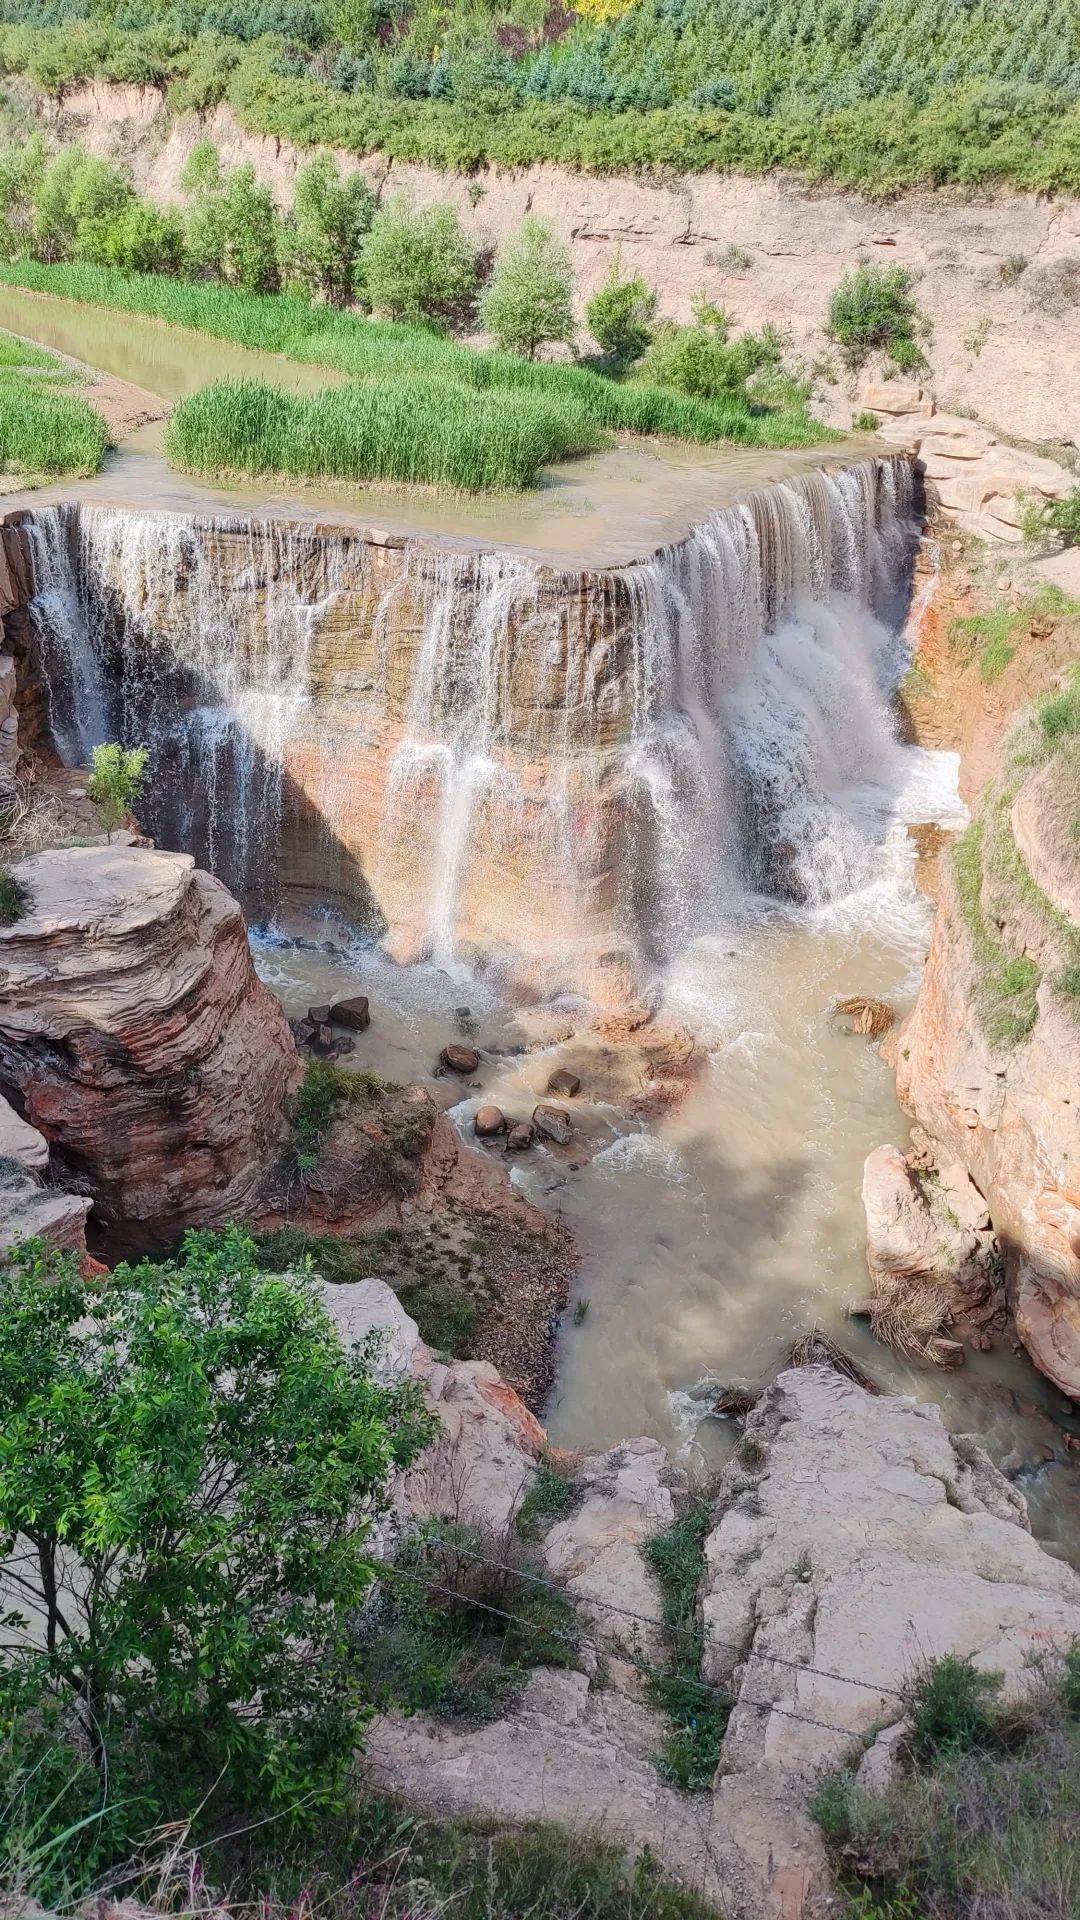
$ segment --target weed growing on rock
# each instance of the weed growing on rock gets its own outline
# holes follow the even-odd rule
[[[481,1723],[502,1716],[517,1698],[533,1666],[576,1666],[576,1621],[571,1603],[562,1595],[528,1577],[539,1570],[526,1548],[474,1526],[440,1520],[422,1524],[404,1546],[357,1630],[357,1646],[373,1704]]]
[[[670,1649],[668,1672],[653,1676],[650,1690],[657,1705],[668,1715],[671,1725],[659,1762],[662,1775],[688,1792],[711,1789],[730,1712],[730,1701],[702,1683],[703,1631],[697,1609],[697,1596],[704,1568],[704,1545],[713,1517],[713,1501],[703,1492],[691,1497],[671,1525],[651,1537],[642,1551],[661,1584],[662,1614]]]
[[[134,805],[141,789],[149,757],[149,750],[145,747],[125,748],[116,742],[94,746],[92,753],[91,771],[87,784],[87,794],[94,805],[110,840]]]
[[[519,1538],[532,1543],[542,1538],[556,1521],[568,1517],[581,1503],[584,1489],[571,1472],[555,1464],[549,1456],[539,1461],[532,1481],[518,1509],[515,1524]]]
[[[1017,1044],[1033,1030],[1038,1017],[1037,993],[1041,978],[1038,967],[1026,956],[1010,956],[986,922],[982,901],[984,837],[984,822],[976,819],[967,829],[953,849],[953,865],[961,907],[980,970],[978,1010],[990,1040],[1005,1047]]]
[[[1051,1920],[1073,1920],[1080,1891],[1075,1835],[1080,1817],[1080,1649],[1074,1644],[1062,1660],[1048,1661],[1019,1703],[998,1700],[1001,1679],[951,1655],[931,1665],[917,1683],[910,1698],[912,1730],[901,1779],[880,1794],[860,1793],[850,1769],[831,1776],[820,1784],[812,1809],[829,1843],[851,1916],[888,1916],[893,1920],[978,1920],[991,1914],[1014,1920],[1037,1914]]]
[[[32,898],[29,888],[13,874],[8,867],[0,865],[0,926],[10,926],[24,916],[31,908]]]

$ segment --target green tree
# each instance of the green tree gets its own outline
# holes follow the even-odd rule
[[[112,832],[121,826],[125,815],[133,805],[140,791],[148,758],[148,749],[141,747],[126,749],[115,742],[94,747],[87,792],[111,841]]]
[[[359,172],[342,179],[331,156],[324,153],[308,162],[298,171],[291,222],[284,239],[284,261],[287,277],[309,297],[318,295],[334,306],[345,306],[353,294],[364,237],[370,229],[375,209],[374,197]]]
[[[516,238],[500,252],[481,310],[483,323],[501,348],[534,359],[540,346],[546,343],[570,344],[573,339],[573,275],[568,252],[553,237],[548,227],[534,216],[527,216]]]
[[[100,258],[99,250],[108,228],[134,203],[134,193],[130,181],[117,168],[77,147],[64,148],[45,168],[35,195],[33,223],[34,244],[40,257],[48,262]]]
[[[463,233],[455,211],[448,204],[416,211],[398,194],[375,214],[363,249],[358,286],[376,312],[392,320],[423,324],[448,325],[466,315],[474,298],[477,278],[475,253]]]
[[[607,279],[587,305],[586,314],[588,325],[602,352],[625,364],[630,364],[640,358],[650,344],[657,303],[656,294],[641,277],[621,279],[618,260],[612,262]]]
[[[35,199],[47,166],[46,150],[41,134],[35,134],[20,146],[6,148],[0,155],[0,250],[6,259],[13,260],[32,256],[35,247],[34,216]]]
[[[82,1281],[75,1258],[29,1241],[0,1270],[0,1399],[4,1408],[0,1479],[0,1556],[14,1613],[0,1625],[0,1721],[18,1699],[51,1701],[77,1733],[106,1793],[115,1760],[128,1788],[133,1774],[150,1783],[159,1808],[190,1808],[215,1781],[228,1804],[309,1815],[337,1800],[365,1718],[348,1626],[373,1577],[369,1532],[392,1469],[409,1464],[432,1432],[415,1387],[379,1385],[360,1349],[345,1350],[309,1275],[265,1275],[252,1240],[240,1229],[186,1235],[180,1254],[165,1264],[120,1265],[103,1286]]]
[[[856,373],[876,350],[882,352],[900,370],[913,372],[926,368],[927,361],[920,342],[929,338],[930,325],[918,308],[914,294],[915,276],[903,266],[862,265],[844,277],[831,295],[826,329],[839,346],[850,369]]]
[[[210,142],[201,142],[193,149],[181,181],[193,199],[187,222],[186,249],[189,263],[196,272],[208,274],[249,294],[276,290],[279,283],[282,246],[282,223],[269,189],[259,184],[250,163],[225,172]]]

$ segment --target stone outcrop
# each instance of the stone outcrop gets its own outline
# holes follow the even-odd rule
[[[283,1099],[298,1075],[297,1057],[280,1005],[255,976],[241,910],[223,887],[185,855],[115,845],[49,851],[25,860],[14,870],[32,891],[32,910],[0,933],[0,1092],[16,1093],[28,1120],[48,1140],[53,1178],[93,1200],[95,1218],[109,1252],[134,1252],[174,1242],[187,1226],[221,1224],[242,1214],[254,1196],[283,1128]]]
[[[820,1838],[805,1809],[821,1771],[847,1761],[881,1731],[904,1720],[906,1688],[926,1661],[951,1651],[1005,1675],[1006,1691],[1022,1692],[1031,1656],[1063,1651],[1080,1629],[1080,1575],[1046,1554],[1030,1535],[1024,1501],[973,1440],[948,1434],[935,1407],[870,1393],[830,1368],[816,1365],[783,1373],[749,1414],[743,1446],[722,1480],[715,1524],[707,1539],[703,1600],[706,1674],[735,1694],[714,1794],[713,1832],[735,1834],[749,1872],[756,1868],[764,1894],[756,1916],[781,1911],[777,1863],[802,1873],[807,1891],[826,1882]]]
[[[1016,543],[1023,540],[1022,521],[1026,503],[1041,507],[1068,494],[1076,485],[1076,476],[1057,461],[1002,441],[994,431],[969,417],[939,410],[931,394],[921,387],[898,381],[884,381],[864,386],[860,395],[861,406],[879,416],[879,433],[919,458],[926,478],[928,498],[942,507],[950,518],[967,531],[985,539]],[[1060,424],[1053,437],[1060,437],[1064,427]]]
[[[1074,438],[1080,411],[1080,313],[1073,291],[1080,253],[1080,204],[1054,196],[937,190],[898,195],[886,204],[774,172],[760,179],[709,171],[674,180],[585,176],[551,164],[444,175],[427,166],[341,152],[336,156],[342,168],[361,170],[379,196],[402,190],[418,205],[451,202],[473,244],[489,248],[513,234],[528,211],[543,219],[570,251],[581,312],[615,261],[656,288],[664,314],[689,320],[694,297],[701,292],[730,310],[739,324],[755,327],[783,315],[799,352],[812,362],[835,360],[835,348],[823,333],[829,297],[842,275],[865,260],[909,267],[919,276],[918,303],[933,319],[932,366],[936,390],[948,408],[974,413],[1008,434],[1036,442]],[[66,88],[59,101],[39,99],[38,105],[65,138],[79,138],[94,151],[131,160],[140,189],[166,202],[180,199],[182,170],[196,140],[210,137],[228,163],[249,162],[283,205],[289,204],[304,149],[244,129],[225,105],[206,115],[171,115],[165,96],[157,88],[92,84]],[[852,404],[839,379],[831,390],[832,416],[847,426]]]
[[[1080,1399],[1080,1032],[1075,997],[1059,985],[1080,924],[1076,914],[1077,854],[1068,829],[1067,779],[1060,782],[1051,762],[1025,779],[1006,814],[984,802],[983,817],[996,832],[1008,833],[1022,883],[1003,890],[983,873],[979,905],[997,952],[980,952],[948,861],[944,863],[932,941],[915,1007],[895,1039],[898,1095],[945,1157],[959,1161],[985,1199],[1005,1258],[1006,1284],[1018,1332],[1036,1365],[1066,1393]],[[987,970],[1020,955],[1038,970],[1034,1024],[1016,1036],[995,1038],[983,1012]]]
[[[862,1192],[867,1222],[867,1261],[873,1292],[865,1305],[853,1310],[868,1317],[873,1333],[902,1354],[946,1367],[963,1361],[963,1347],[944,1332],[960,1318],[985,1307],[993,1289],[991,1266],[994,1243],[987,1206],[959,1162],[939,1169],[928,1154],[906,1154],[892,1145],[875,1149],[865,1161]]]
[[[517,1821],[552,1818],[651,1850],[668,1870],[721,1903],[728,1920],[793,1920],[830,1911],[829,1879],[821,1837],[807,1810],[821,1770],[866,1754],[883,1777],[902,1743],[908,1686],[926,1660],[951,1650],[1005,1674],[1007,1692],[1023,1690],[1031,1657],[1061,1651],[1080,1630],[1080,1577],[1032,1540],[1023,1499],[973,1440],[948,1435],[934,1407],[872,1394],[825,1364],[783,1373],[748,1416],[744,1444],[720,1483],[701,1593],[706,1680],[730,1694],[733,1704],[712,1796],[690,1798],[664,1784],[656,1765],[665,1725],[643,1696],[639,1670],[664,1661],[660,1594],[639,1549],[674,1513],[672,1494],[684,1484],[655,1442],[640,1439],[573,1463],[579,1504],[552,1526],[540,1548],[549,1573],[576,1601],[585,1636],[579,1672],[538,1669],[507,1717],[477,1729],[423,1715],[382,1717],[370,1728],[365,1751],[376,1781],[437,1812]],[[376,1329],[388,1378],[415,1377],[446,1430],[395,1490],[399,1516],[464,1518],[505,1536],[534,1472],[544,1435],[489,1368],[435,1362],[388,1288],[373,1281],[326,1292],[345,1337],[363,1342]]]

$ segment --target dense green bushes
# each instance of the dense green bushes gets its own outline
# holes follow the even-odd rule
[[[881,191],[909,182],[1012,180],[1023,187],[1080,191],[1080,61],[1053,1],[923,0],[905,13],[889,0],[842,0],[830,9],[806,0],[642,0],[610,24],[540,10],[529,0],[509,0],[489,11],[422,0],[406,13],[334,0],[273,0],[248,10],[213,0],[131,0],[120,25],[111,0],[4,0],[11,25],[1,32],[0,62],[51,91],[86,75],[171,86],[177,110],[229,100],[247,125],[302,145],[321,142],[468,170],[487,158],[514,166],[547,158],[598,171],[659,164],[690,172],[712,165],[754,171],[782,165]]]
[[[920,342],[929,336],[929,325],[916,306],[913,274],[904,267],[863,264],[842,279],[830,299],[827,330],[840,347],[851,371],[860,371],[874,352],[882,352],[899,371],[916,372],[928,365]]]

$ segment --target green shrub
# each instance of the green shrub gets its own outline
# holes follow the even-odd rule
[[[878,429],[879,423],[878,415],[870,410],[862,410],[856,414],[853,420],[853,427],[855,431],[874,432]]]
[[[307,162],[298,170],[291,220],[284,239],[285,277],[308,297],[319,297],[338,307],[346,305],[354,295],[364,238],[373,223],[375,199],[359,172],[341,179],[331,156],[323,154]]]
[[[477,288],[476,257],[463,233],[454,210],[447,205],[414,211],[404,197],[396,194],[374,215],[361,258],[359,287],[375,312],[408,324],[428,323],[443,326],[466,318]]]
[[[988,1741],[993,1729],[993,1700],[1002,1683],[1000,1674],[982,1672],[967,1659],[948,1654],[931,1663],[912,1689],[910,1711],[914,1751],[924,1761],[956,1755]]]
[[[1080,1724],[1069,1678],[1075,1647],[1062,1660],[1048,1659],[1029,1674],[1024,1697],[1011,1703],[995,1702],[1000,1675],[978,1675],[952,1655],[926,1673],[916,1696],[930,1712],[929,1745],[901,1752],[902,1776],[880,1794],[858,1791],[850,1771],[823,1780],[811,1808],[826,1837],[852,1920],[976,1920],[976,1916],[1054,1916],[1054,1920],[1071,1920],[1080,1899],[1080,1869],[1074,1840],[1080,1815]]]
[[[620,277],[617,261],[613,261],[606,282],[587,304],[586,317],[590,331],[603,353],[626,365],[639,360],[650,344],[657,303],[657,296],[640,276],[624,279]]]
[[[106,1287],[84,1284],[75,1257],[26,1242],[0,1267],[0,1391],[5,1409],[4,1472],[0,1479],[0,1538],[12,1602],[41,1625],[37,1644],[16,1637],[0,1657],[0,1710],[25,1727],[27,1701],[48,1717],[58,1708],[97,1776],[99,1808],[112,1808],[113,1783],[144,1782],[151,1800],[194,1808],[203,1795],[303,1823],[338,1801],[359,1739],[364,1711],[344,1629],[372,1581],[369,1532],[391,1471],[411,1463],[434,1429],[415,1388],[377,1386],[359,1357],[346,1351],[308,1281],[264,1276],[252,1241],[237,1228],[189,1235],[174,1260],[114,1268]],[[39,1783],[23,1768],[19,1788],[48,1824],[56,1764]],[[137,1837],[118,1807],[113,1843]],[[34,1551],[15,1553],[26,1529]]]
[[[706,303],[699,303],[696,323],[684,327],[665,321],[655,329],[653,341],[641,364],[642,377],[661,387],[670,387],[690,397],[708,401],[726,399],[748,403],[747,383],[752,377],[780,365],[781,345],[775,330],[767,325],[758,335],[749,332],[732,341],[728,338],[729,324],[726,314]]]
[[[573,305],[574,280],[569,255],[542,221],[527,215],[516,238],[501,248],[481,308],[482,323],[501,349],[535,360],[538,349],[547,343],[570,344],[574,336]]]
[[[1063,498],[1049,502],[1029,499],[1025,505],[1021,526],[1026,541],[1035,544],[1050,536],[1058,540],[1065,548],[1080,544],[1080,486],[1072,488]]]
[[[144,746],[127,749],[116,743],[109,743],[93,747],[90,774],[87,785],[87,794],[96,807],[101,822],[109,836],[122,825],[125,815],[133,808],[141,789],[150,753]]]
[[[0,864],[0,927],[6,927],[15,923],[29,911],[32,904],[32,896],[30,890],[7,866]]]
[[[977,1012],[988,1037],[996,1044],[1008,1047],[1017,1044],[1031,1033],[1038,1019],[1037,993],[1042,978],[1036,964],[1026,956],[1011,956],[987,923],[982,904],[985,823],[980,819],[974,820],[953,848],[953,866],[962,913],[971,938],[979,970]]]
[[[864,264],[845,276],[831,295],[828,313],[828,332],[840,347],[849,367],[854,371],[861,369],[874,351],[882,351],[898,370],[919,371],[927,364],[920,342],[929,336],[928,324],[920,313],[915,300],[913,274],[904,267]]]

